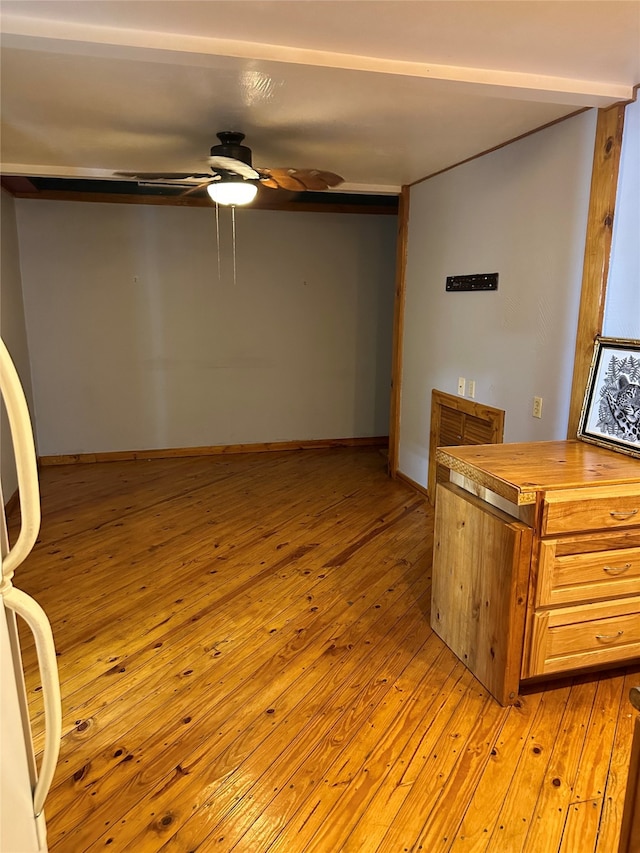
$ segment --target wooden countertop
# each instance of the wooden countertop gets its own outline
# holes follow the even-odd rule
[[[437,448],[436,456],[437,462],[519,505],[535,503],[537,491],[583,487],[591,485],[614,485],[640,482],[640,460],[632,457],[576,440],[535,442]]]

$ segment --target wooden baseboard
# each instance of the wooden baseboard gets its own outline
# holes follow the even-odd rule
[[[395,478],[400,479],[408,485],[428,498],[429,496],[428,489],[415,481],[400,471],[396,470]]]
[[[6,517],[9,518],[19,507],[19,491],[17,488],[12,495],[6,503],[4,508]]]
[[[345,447],[388,447],[388,436],[375,436],[373,437],[362,437],[257,443],[195,447],[103,452],[74,454],[48,455],[39,457],[39,465],[46,466],[159,459],[245,453],[255,453]]]

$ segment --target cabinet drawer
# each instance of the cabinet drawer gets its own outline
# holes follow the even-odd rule
[[[542,536],[574,532],[607,529],[616,529],[640,525],[640,483],[633,484],[546,492],[544,496],[541,529]]]
[[[531,644],[532,648],[529,676],[576,670],[591,666],[613,664],[636,658],[640,660],[640,596],[617,602],[610,602],[538,612],[534,616]]]
[[[598,599],[617,598],[633,595],[640,595],[640,547],[598,551],[593,553],[580,553],[557,556],[558,540],[547,540],[540,543],[536,606],[555,606],[583,602],[588,603]]]

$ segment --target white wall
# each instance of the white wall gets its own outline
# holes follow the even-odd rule
[[[603,334],[610,337],[631,338],[640,339],[640,99],[625,108],[623,139],[613,232],[612,249],[604,317]]]
[[[318,214],[240,210],[237,223],[237,285],[233,282],[227,209],[222,236],[222,281],[218,281],[214,210],[210,209],[49,201],[17,200],[25,309],[31,354],[40,454],[55,454],[381,435],[387,434],[396,226],[395,216]]]
[[[399,469],[422,486],[427,482],[431,389],[456,394],[458,376],[476,381],[476,401],[506,409],[505,442],[563,439],[566,435],[596,120],[596,112],[591,110],[419,184],[411,189],[406,294],[399,459]],[[448,275],[499,272],[497,292],[445,293],[445,280]],[[543,419],[532,418],[532,396],[543,397]]]
[[[0,308],[0,334],[8,349],[21,380],[33,420],[33,400],[31,390],[31,379],[21,284],[20,262],[14,200],[10,194],[2,189],[0,218],[1,228]],[[18,486],[9,427],[3,405],[0,420],[0,462],[2,491],[5,502],[12,496]]]

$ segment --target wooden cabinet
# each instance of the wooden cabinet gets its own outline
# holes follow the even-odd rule
[[[634,730],[626,791],[618,853],[637,853],[640,849],[640,687],[633,687],[630,692],[630,701],[635,713]]]
[[[640,461],[576,441],[447,448],[438,449],[438,462],[450,469],[452,482],[437,487],[431,625],[438,634],[502,704],[514,702],[521,682],[595,667],[610,666],[640,658]]]

